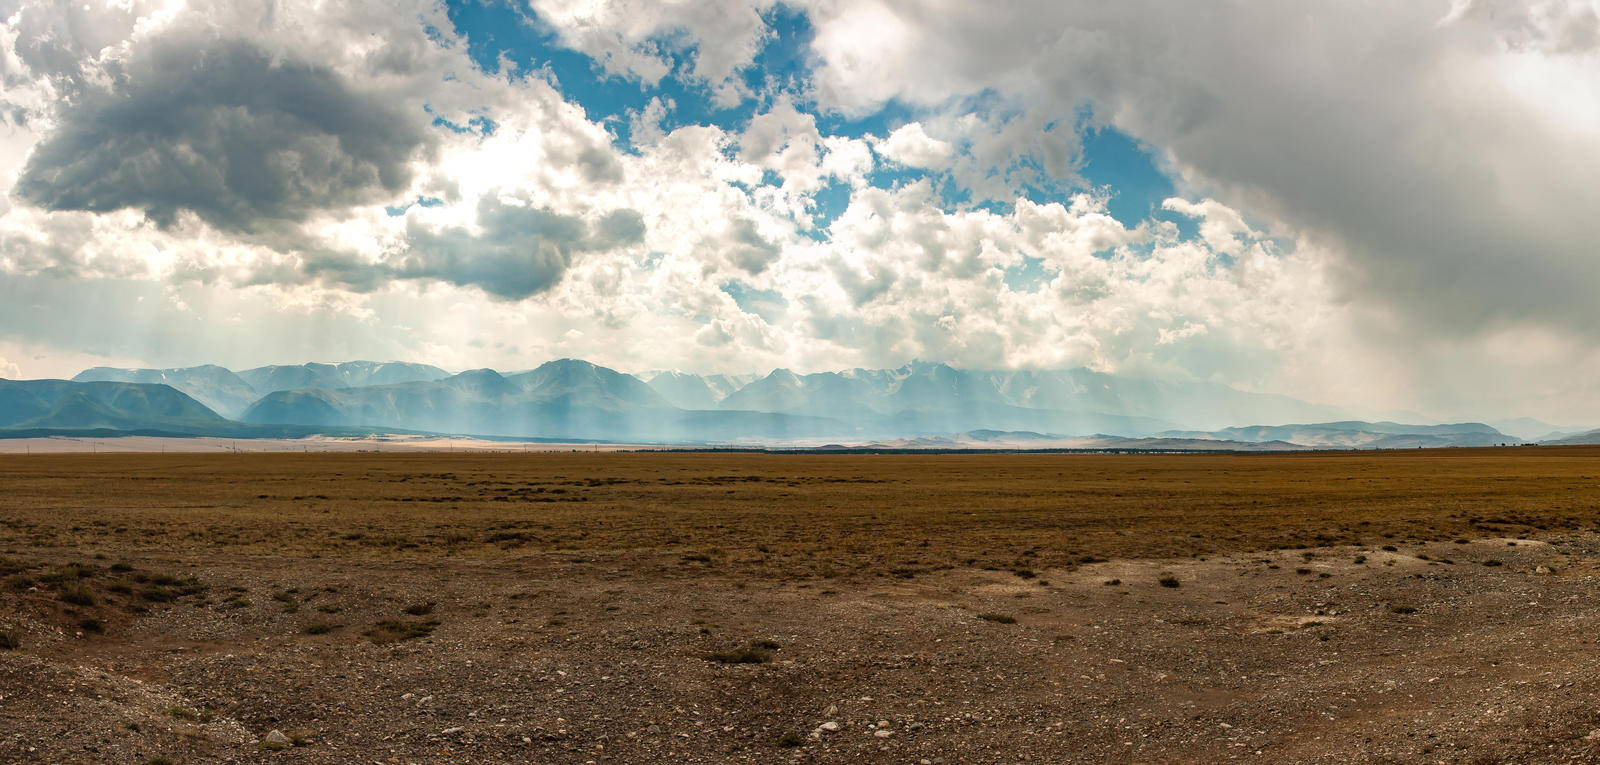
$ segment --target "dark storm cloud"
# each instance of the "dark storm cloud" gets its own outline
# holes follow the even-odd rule
[[[250,234],[303,220],[319,212],[388,200],[410,183],[409,159],[430,145],[426,124],[414,113],[355,90],[331,69],[292,60],[275,60],[265,51],[246,41],[164,39],[135,55],[108,88],[86,88],[59,114],[59,127],[36,147],[15,187],[18,196],[48,209],[102,212],[137,208],[163,228],[172,225],[180,211],[190,211],[218,229]]]

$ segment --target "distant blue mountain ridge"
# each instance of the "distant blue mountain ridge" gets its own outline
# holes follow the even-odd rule
[[[976,371],[920,361],[892,369],[862,369],[804,374],[781,368],[762,376],[698,375],[673,370],[632,375],[577,359],[559,359],[520,373],[478,369],[452,374],[432,365],[361,361],[260,367],[236,372],[214,365],[166,369],[89,368],[69,381],[0,381],[0,431],[100,428],[200,435],[213,432],[273,434],[374,429],[511,438],[555,438],[650,443],[807,445],[884,443],[977,448],[996,444],[1050,446],[1093,435],[1102,444],[1180,445],[1184,448],[1405,448],[1420,446],[1485,446],[1523,442],[1486,424],[1419,425],[1346,419],[1337,408],[1205,382],[1149,380],[1076,369]],[[1239,426],[1251,422],[1308,423]]]

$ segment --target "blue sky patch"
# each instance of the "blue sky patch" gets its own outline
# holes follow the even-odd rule
[[[850,116],[818,109],[807,96],[814,28],[803,10],[780,3],[763,13],[769,32],[752,65],[740,74],[751,95],[730,109],[717,106],[709,85],[684,76],[698,50],[679,35],[667,35],[653,41],[673,69],[655,85],[608,73],[586,54],[564,47],[557,33],[524,6],[498,0],[449,0],[446,10],[476,64],[486,72],[503,74],[504,61],[515,65],[515,76],[550,76],[566,98],[582,107],[588,118],[608,126],[619,149],[634,152],[629,121],[657,98],[667,107],[662,129],[669,131],[685,125],[711,125],[736,134],[781,95],[814,117],[821,134],[853,138],[888,136],[895,128],[928,116],[897,101],[889,101],[870,114]],[[1161,202],[1177,191],[1149,148],[1114,128],[1095,125],[1082,114],[1069,129],[1058,122],[1045,123],[1043,130],[1075,129],[1079,134],[1082,152],[1074,164],[1078,175],[1062,177],[1049,171],[1031,147],[1024,148],[1007,166],[995,168],[990,177],[1035,203],[1065,203],[1085,186],[1107,195],[1107,212],[1130,228],[1150,218],[1174,222],[1185,239],[1198,235],[1196,221],[1161,209]],[[1007,215],[1014,209],[1015,197],[991,199],[958,183],[952,174],[881,163],[868,173],[868,185],[889,190],[927,179],[944,209],[980,209]],[[817,195],[811,237],[826,239],[826,229],[848,205],[848,187],[833,182]],[[1024,117],[1022,110],[986,90],[952,106],[996,123]],[[489,116],[476,116],[465,126],[437,117],[434,124],[458,132],[491,135],[495,125]],[[768,170],[761,183],[776,186],[780,180]]]
[[[781,319],[787,308],[787,303],[781,292],[758,289],[740,280],[732,280],[721,285],[721,289],[732,298],[742,311],[759,316],[769,323],[774,323]]]

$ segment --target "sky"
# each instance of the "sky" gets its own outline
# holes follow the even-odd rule
[[[87,366],[232,366],[368,359],[518,370],[570,356],[628,371],[754,372],[897,366],[917,358],[977,369],[1082,367],[1138,377],[1212,381],[1374,412],[1407,411],[1444,419],[1531,416],[1566,425],[1600,420],[1600,0],[1358,2],[1269,0],[970,3],[966,0],[616,0],[188,0],[0,0],[0,377],[68,376]]]

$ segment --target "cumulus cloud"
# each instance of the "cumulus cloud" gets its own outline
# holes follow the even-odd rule
[[[759,274],[781,255],[782,250],[776,243],[769,241],[762,236],[756,224],[752,220],[742,219],[731,222],[725,235],[728,257],[735,266],[752,274]]]
[[[353,89],[331,69],[303,61],[277,60],[247,40],[162,38],[140,48],[108,85],[86,87],[60,115],[57,126],[35,149],[16,184],[16,194],[47,209],[102,213],[137,208],[161,227],[171,227],[185,210],[221,230],[249,233],[354,206],[390,200],[411,182],[411,158],[428,147],[429,136],[419,114],[411,114]]]
[[[258,263],[249,280],[257,284],[298,284],[310,279],[359,292],[371,292],[403,280],[428,281],[478,289],[495,300],[518,301],[546,292],[559,283],[580,254],[613,250],[638,244],[647,232],[640,213],[622,208],[602,215],[592,224],[580,217],[531,206],[524,200],[504,200],[495,194],[481,198],[472,225],[446,225],[434,228],[416,218],[409,220],[397,251],[371,260],[351,251],[319,250],[300,253],[297,264],[274,261]]]
[[[623,209],[605,215],[593,229],[581,218],[554,213],[549,210],[506,203],[495,197],[486,197],[479,203],[476,233],[457,226],[432,231],[414,222],[408,229],[408,247],[405,254],[387,267],[395,277],[407,279],[432,279],[456,285],[478,287],[495,298],[517,301],[549,289],[562,278],[575,255],[590,251],[628,246],[640,242],[645,231],[638,212]]]
[[[1170,198],[1163,201],[1161,208],[1197,219],[1200,224],[1200,235],[1207,245],[1215,251],[1231,255],[1238,253],[1245,242],[1242,238],[1253,234],[1240,213],[1212,199],[1206,199],[1197,203],[1178,198]]]
[[[629,0],[601,4],[584,0],[528,0],[538,22],[550,25],[567,45],[588,54],[609,73],[655,84],[674,70],[669,53],[678,52],[689,58],[685,78],[712,86],[720,105],[730,106],[746,93],[737,75],[752,62],[769,31],[761,14],[773,5],[772,0],[749,2],[742,0],[675,0],[668,2]]]
[[[884,140],[877,145],[877,150],[890,160],[906,166],[920,168],[937,168],[943,166],[950,158],[953,152],[953,148],[950,143],[930,137],[919,122],[911,122],[895,130]]]
[[[0,76],[8,87],[27,86],[29,76],[48,78],[59,83],[63,91],[70,94],[92,76],[92,61],[103,49],[118,44],[130,34],[141,15],[151,10],[154,4],[149,2],[102,4],[58,2],[45,4],[29,4],[24,13],[17,2],[0,5],[0,14],[14,20],[16,37],[9,57],[0,57]]]

